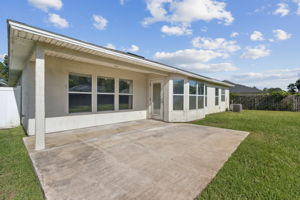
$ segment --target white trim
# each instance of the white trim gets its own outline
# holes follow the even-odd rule
[[[93,75],[89,74],[85,74],[85,73],[82,74],[78,73],[68,72],[67,75],[67,114],[69,115],[84,114],[93,113]],[[70,112],[69,99],[69,94],[90,94],[91,96],[91,111],[89,112]],[[86,78],[91,78],[91,92],[69,91],[69,79],[70,75],[79,76],[88,77]]]
[[[164,116],[164,93],[163,80],[161,79],[151,79],[149,80],[150,84],[149,96],[150,100],[150,118],[161,120],[163,120]],[[161,87],[161,96],[160,105],[161,103],[160,110],[160,114],[159,116],[154,114],[153,107],[154,109],[153,100],[153,84],[155,83],[160,83]]]
[[[173,73],[176,73],[185,75],[209,82],[230,87],[234,86],[233,85],[220,81],[214,80],[197,75],[190,72],[186,72],[181,70],[147,60],[136,57],[131,56],[118,52],[103,48],[103,47],[98,46],[74,39],[46,31],[33,27],[17,22],[9,20],[8,23],[11,29],[13,29],[26,32],[40,36],[45,37],[62,42],[66,42],[67,43],[96,51],[100,52],[101,53],[113,56],[132,61],[139,63],[146,64],[148,67],[165,71]]]

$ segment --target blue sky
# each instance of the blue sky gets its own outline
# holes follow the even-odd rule
[[[299,26],[300,18],[300,0],[253,0],[249,1],[233,0],[123,0],[93,0],[85,1],[63,0],[3,0],[0,9],[0,56],[7,53],[7,36],[6,19],[12,19],[55,32],[93,43],[135,53],[157,61],[172,65],[204,75],[223,80],[226,79],[231,81],[261,88],[268,87],[280,87],[285,89],[288,84],[300,78],[300,58],[299,54],[300,40],[300,30]]]

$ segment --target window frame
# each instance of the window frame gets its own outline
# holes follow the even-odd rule
[[[187,81],[189,82],[189,110],[197,110],[198,106],[198,81],[192,80]],[[196,83],[196,94],[191,94],[190,90],[191,88],[190,89],[191,85],[190,84],[192,81]],[[191,109],[190,98],[190,97],[194,97],[196,98],[195,103],[196,103],[195,108]]]
[[[189,82],[189,110],[196,110],[200,110],[205,108],[205,87],[206,87],[205,83],[200,81],[196,81],[192,79],[191,79],[187,82]],[[196,94],[191,94],[190,91],[190,82],[191,82],[194,81],[196,82]],[[196,97],[196,107],[192,109],[191,109],[190,102],[190,97]],[[199,98],[202,97],[203,97],[203,107],[200,107],[199,104]],[[203,85],[203,94],[200,94],[199,89],[200,85]]]
[[[198,90],[199,84],[203,84],[203,94],[197,94],[197,105],[197,109],[203,109],[205,108],[205,83],[203,82],[197,81],[197,93],[199,92],[199,88]],[[203,107],[201,108],[199,106],[199,99],[198,101],[199,97],[203,97]]]
[[[221,102],[225,102],[226,98],[226,95],[225,88],[221,88]]]
[[[108,112],[115,111],[116,109],[115,101],[116,95],[116,90],[115,92],[116,84],[116,79],[112,77],[98,76],[96,78],[96,94],[97,100],[96,102],[97,112]],[[113,105],[113,109],[111,110],[99,110],[98,107],[98,96],[101,95],[113,95],[114,99]],[[112,79],[114,82],[113,88],[113,92],[98,92],[98,79],[101,78]]]
[[[220,95],[220,92],[218,87],[216,87],[215,90],[215,106],[219,106],[220,102],[220,97],[219,99]]]
[[[204,102],[205,105],[203,106],[208,107],[208,102],[207,101],[208,97],[207,92],[208,87],[209,86],[205,85],[205,104]]]
[[[67,113],[71,115],[82,114],[88,113],[92,113],[93,111],[93,103],[92,105],[93,99],[93,76],[90,74],[78,73],[72,72],[68,72],[67,75]],[[90,111],[76,112],[70,112],[70,94],[87,94],[91,96],[91,100],[90,105],[91,109]],[[70,87],[69,83],[70,79],[70,75],[76,76],[87,77],[91,79],[91,91],[89,92],[74,91],[70,91]]]
[[[172,86],[173,84],[172,89],[172,94],[173,92],[172,97],[173,101],[172,105],[173,103],[172,107],[173,111],[184,111],[185,107],[184,109],[185,105],[184,107],[185,100],[184,95],[185,97],[185,79],[183,78],[176,78],[172,79],[173,82]],[[183,92],[182,94],[176,93],[174,93],[174,80],[184,81],[183,82]],[[182,104],[182,106],[183,104],[182,109],[174,109],[174,96],[178,96],[182,97],[183,101]]]
[[[119,110],[118,108],[119,112],[121,110],[121,111],[126,110],[133,110],[134,105],[133,98],[134,85],[134,81],[129,79],[123,78],[119,78],[118,81],[118,106]],[[120,96],[131,96],[132,100],[132,103],[131,108],[125,109],[121,109],[120,107]],[[128,93],[121,93],[120,90],[120,84],[121,80],[127,81],[131,81],[132,83],[132,90],[130,94],[130,92]]]

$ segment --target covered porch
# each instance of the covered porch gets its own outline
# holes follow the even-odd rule
[[[163,112],[168,103],[167,99],[169,88],[169,71],[162,69],[157,69],[147,61],[139,62],[142,58],[136,55],[116,51],[93,45],[88,45],[80,41],[69,40],[59,35],[43,31],[38,32],[24,27],[20,24],[11,22],[10,37],[10,48],[14,50],[10,52],[10,71],[12,75],[9,82],[14,85],[17,80],[22,87],[22,111],[21,122],[29,135],[35,135],[35,149],[40,150],[45,148],[45,134],[55,132],[129,121],[151,118],[166,120],[168,112]]]

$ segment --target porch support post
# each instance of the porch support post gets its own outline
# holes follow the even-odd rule
[[[45,63],[44,50],[41,46],[37,46],[35,52],[36,57],[35,60],[35,149],[37,150],[41,150],[45,148]]]

